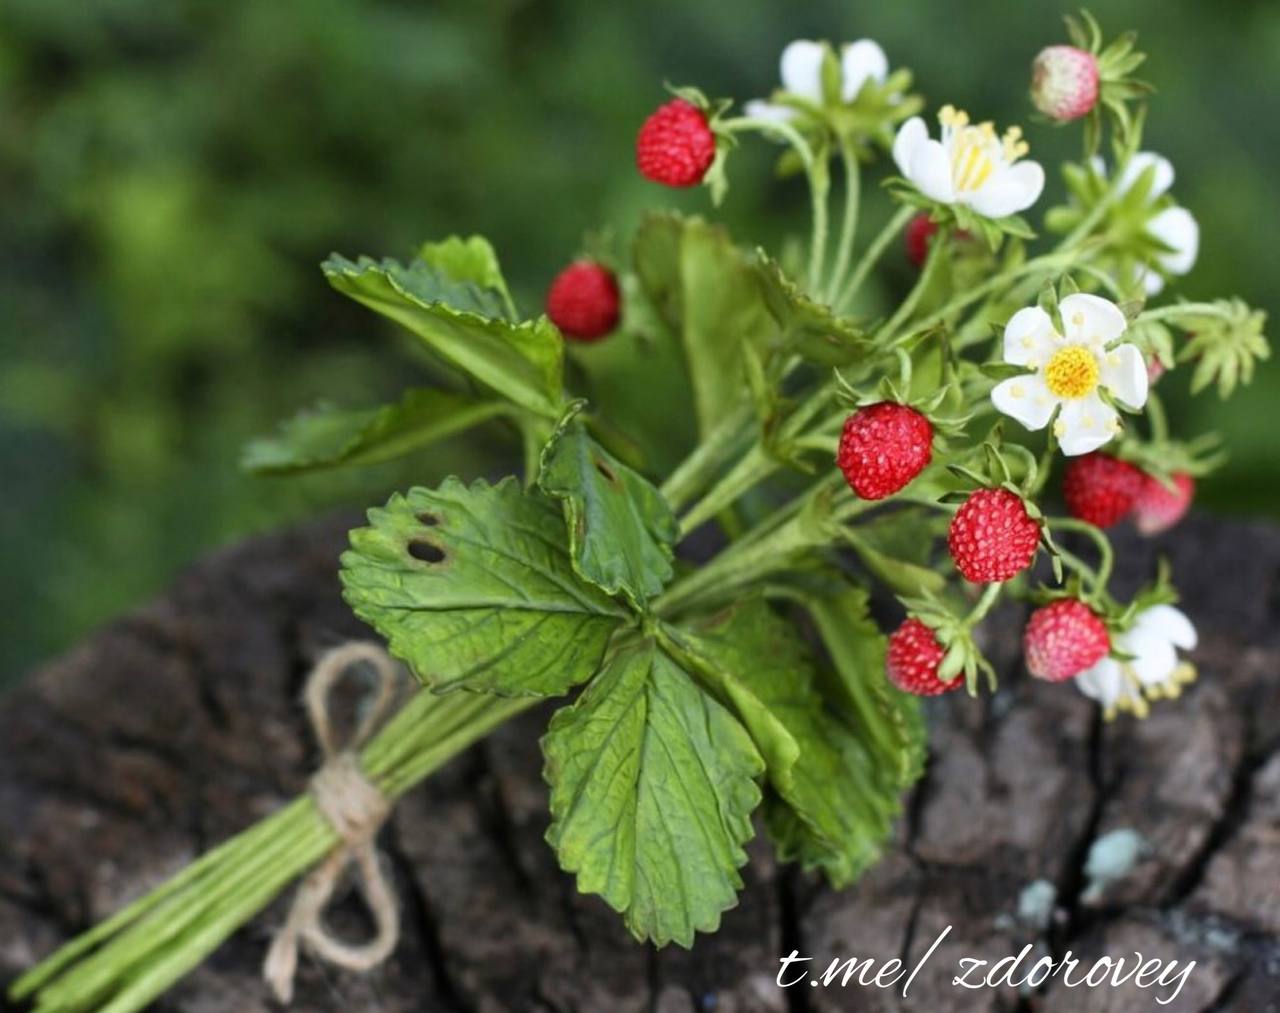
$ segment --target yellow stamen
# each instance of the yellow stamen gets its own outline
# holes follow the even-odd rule
[[[1096,357],[1081,345],[1068,345],[1057,351],[1045,367],[1043,376],[1047,387],[1057,397],[1067,399],[1078,399],[1086,396],[1096,389],[1099,379],[1099,367]]]

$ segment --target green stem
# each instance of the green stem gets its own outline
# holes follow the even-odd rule
[[[881,231],[873,240],[856,265],[849,282],[834,304],[835,311],[840,312],[849,304],[860,289],[868,274],[877,263],[887,247],[902,230],[917,211],[909,205],[904,205],[886,224]]]
[[[711,479],[741,447],[750,433],[751,411],[743,406],[722,419],[696,448],[668,477],[659,490],[673,510],[679,510],[704,489]]]
[[[1198,303],[1186,302],[1144,311],[1138,317],[1135,323],[1142,323],[1169,320],[1176,320],[1181,317],[1194,316],[1211,316],[1229,319],[1230,314],[1219,305],[1211,302],[1202,302]]]
[[[966,627],[971,628],[981,621],[990,610],[998,599],[1005,585],[999,581],[987,585],[982,595],[964,621]]]
[[[860,168],[852,138],[843,134],[840,139],[840,151],[845,173],[846,191],[843,216],[836,257],[827,288],[826,297],[828,304],[832,303],[849,265],[860,209]]]
[[[1151,441],[1159,444],[1167,440],[1169,431],[1168,426],[1167,416],[1160,398],[1154,391],[1149,391],[1146,407],[1146,411],[1150,427]]]
[[[1099,528],[1092,524],[1075,518],[1065,517],[1057,517],[1046,520],[1051,530],[1068,530],[1083,534],[1093,541],[1099,552],[1099,566],[1095,575],[1089,568],[1084,567],[1087,574],[1093,577],[1096,591],[1101,592],[1107,588],[1114,565],[1114,552],[1108,538]],[[1067,559],[1069,554],[1062,552],[1063,557]],[[1071,555],[1077,563],[1080,561]]]
[[[938,236],[939,240],[932,244],[925,264],[911,290],[890,319],[880,330],[877,336],[877,341],[891,342],[905,322],[909,320],[923,295],[932,282],[945,255],[946,243],[943,236]]]

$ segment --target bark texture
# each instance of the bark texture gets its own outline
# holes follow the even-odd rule
[[[960,694],[930,702],[932,761],[884,861],[852,889],[841,893],[774,863],[757,841],[739,906],[690,952],[638,947],[598,899],[578,896],[542,839],[547,820],[537,741],[548,712],[532,711],[464,755],[402,801],[381,840],[394,872],[404,917],[402,944],[387,965],[368,975],[343,974],[304,958],[294,1010],[657,1011],[661,1013],[859,1010],[995,1011],[1276,1010],[1280,983],[1280,530],[1195,517],[1155,544],[1120,533],[1121,584],[1132,587],[1152,572],[1157,551],[1167,554],[1201,634],[1200,678],[1181,700],[1157,704],[1149,720],[1107,723],[1075,689],[1034,683],[1019,672],[1016,609],[988,620],[990,654],[1006,674],[999,694],[975,702]],[[0,977],[8,979],[67,938],[164,879],[200,852],[303,791],[317,757],[297,704],[302,678],[320,650],[366,632],[340,603],[334,570],[350,518],[339,519],[246,543],[194,566],[159,601],[109,626],[0,701]],[[961,955],[996,960],[1029,944],[1049,954],[1157,956],[1198,962],[1176,1003],[1158,1007],[1159,989],[964,990],[951,985]],[[238,934],[158,1005],[158,1009],[237,1013],[275,1008],[258,976],[264,948],[283,915],[283,899]],[[905,1004],[895,990],[775,985],[779,955],[798,949],[822,969],[833,956],[918,961],[946,925],[953,930],[923,967]],[[348,897],[333,912],[334,927],[356,934],[368,929],[358,901]],[[1135,843],[1137,860],[1101,872]]]

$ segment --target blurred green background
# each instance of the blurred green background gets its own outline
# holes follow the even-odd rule
[[[1041,45],[1062,40],[1059,4],[994,0],[875,4],[684,0],[624,2],[481,0],[224,0],[4,0],[0,14],[0,553],[5,563],[0,683],[156,589],[177,569],[213,545],[336,505],[373,503],[410,478],[430,482],[447,470],[475,471],[473,442],[355,474],[282,481],[246,478],[236,468],[243,441],[318,398],[358,406],[388,398],[421,374],[401,338],[328,288],[315,266],[328,251],[404,255],[421,239],[478,231],[496,243],[520,306],[532,313],[553,273],[579,249],[585,232],[609,224],[621,240],[650,206],[707,207],[704,193],[673,195],[643,182],[631,168],[634,130],[663,96],[663,79],[745,100],[775,86],[779,49],[793,37],[877,38],[895,65],[910,65],[932,105],[949,100],[1002,122],[1027,119],[1028,63]],[[1192,297],[1237,293],[1276,314],[1274,238],[1280,203],[1273,165],[1280,156],[1280,6],[1272,0],[1197,2],[1124,0],[1095,7],[1109,34],[1137,27],[1158,92],[1146,145],[1171,157],[1178,169],[1177,195],[1202,222],[1201,262],[1179,290]],[[1174,404],[1180,429],[1224,431],[1232,462],[1204,487],[1201,500],[1224,512],[1279,514],[1280,456],[1265,418],[1280,392],[1280,372],[1271,367],[1231,403]],[[807,220],[800,186],[772,182],[769,153],[757,146],[734,157],[730,200],[720,214],[741,238],[772,243]],[[1078,132],[1030,127],[1033,155],[1048,164],[1077,153]],[[889,291],[907,275],[897,250],[883,281]],[[864,217],[863,237],[887,211],[877,194]],[[1054,172],[1043,210],[1063,192]]]

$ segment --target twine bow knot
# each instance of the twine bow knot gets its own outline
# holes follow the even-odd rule
[[[291,1001],[300,944],[321,959],[349,970],[369,971],[391,955],[399,938],[399,917],[393,894],[380,867],[373,842],[391,810],[391,803],[364,774],[356,752],[378,728],[395,702],[400,682],[399,667],[379,644],[353,641],[326,652],[310,672],[304,692],[307,713],[325,761],[310,781],[310,792],[319,811],[342,840],[301,882],[285,923],[276,934],[264,962],[263,976],[282,1003]],[[362,944],[349,944],[334,937],[323,925],[323,914],[348,863],[356,865],[356,883],[375,922],[375,936]],[[361,661],[371,664],[378,678],[372,699],[347,742],[339,743],[329,711],[329,693],[348,669]]]

